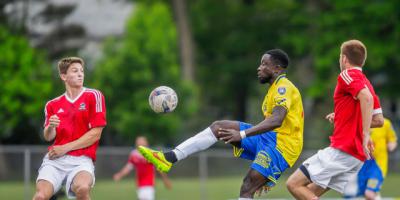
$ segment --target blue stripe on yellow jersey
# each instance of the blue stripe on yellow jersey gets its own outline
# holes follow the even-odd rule
[[[287,79],[285,74],[281,74],[270,87],[264,99],[262,106],[262,112],[266,118],[272,115],[273,108],[276,106],[282,106],[287,110],[287,114],[281,126],[281,127],[272,130],[277,133],[276,142],[276,148],[282,155],[288,164],[291,166],[295,163],[299,156],[302,150],[303,144],[304,115],[303,110],[302,99],[299,91],[290,80]]]

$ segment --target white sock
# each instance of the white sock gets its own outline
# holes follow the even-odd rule
[[[217,139],[210,128],[209,127],[194,136],[186,140],[175,148],[173,151],[175,154],[178,161],[183,159],[192,154],[206,149],[208,148],[218,141]]]
[[[254,198],[240,198],[237,200],[252,200]]]

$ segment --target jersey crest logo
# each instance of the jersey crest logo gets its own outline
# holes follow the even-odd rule
[[[63,113],[65,111],[61,108],[56,112],[59,113]]]
[[[85,103],[81,103],[79,109],[80,110],[86,110],[86,104]]]
[[[278,93],[282,95],[286,93],[286,88],[284,87],[279,87],[278,89]]]

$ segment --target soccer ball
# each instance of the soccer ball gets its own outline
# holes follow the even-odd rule
[[[176,107],[178,103],[178,98],[176,93],[172,88],[165,86],[160,86],[156,88],[150,93],[149,100],[149,102],[150,106],[154,112],[159,113],[168,113],[173,111]]]

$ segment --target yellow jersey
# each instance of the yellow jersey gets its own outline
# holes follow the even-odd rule
[[[276,142],[276,148],[282,155],[286,161],[290,165],[288,166],[293,166],[302,151],[303,143],[304,114],[303,110],[302,99],[299,90],[295,87],[293,83],[287,79],[285,74],[283,74],[278,77],[270,87],[266,95],[262,104],[262,110],[264,117],[268,117],[272,115],[273,108],[276,106],[283,106],[287,110],[287,114],[282,124],[279,128],[272,130],[277,133]]]
[[[372,128],[371,131],[371,138],[374,144],[375,150],[374,148],[373,156],[382,172],[383,176],[385,177],[387,173],[388,169],[388,153],[387,144],[390,142],[396,142],[397,138],[394,130],[390,121],[391,120],[389,120],[385,118],[384,121],[383,127],[377,128]]]

